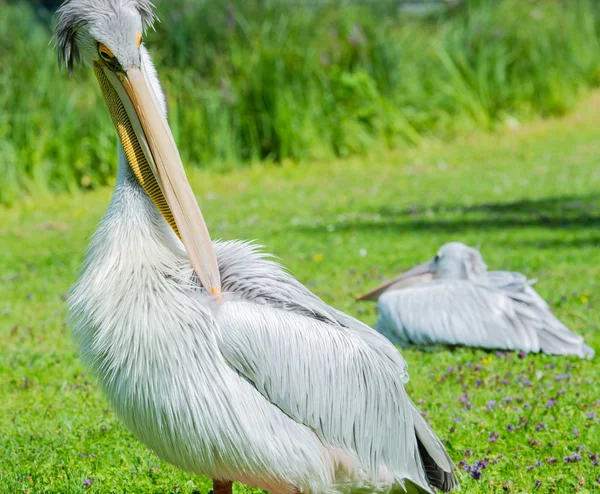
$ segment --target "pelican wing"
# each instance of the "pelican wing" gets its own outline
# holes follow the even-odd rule
[[[427,426],[408,397],[400,378],[404,370],[384,354],[375,350],[357,334],[337,324],[328,323],[295,312],[244,301],[224,302],[218,311],[217,317],[221,331],[220,348],[228,362],[252,383],[265,398],[295,420],[311,428],[320,438],[326,447],[340,447],[376,478],[383,464],[398,478],[407,478],[427,489],[426,476],[430,478],[428,462],[418,449],[425,447],[443,482],[453,483],[452,464],[439,441]]]
[[[394,342],[401,344],[416,344],[420,345],[439,344],[463,345],[487,348],[512,349],[520,349],[533,352],[539,351],[539,340],[534,326],[528,321],[536,318],[534,311],[526,305],[517,303],[503,292],[490,287],[475,284],[467,280],[436,280],[427,284],[386,293],[379,299],[379,316],[376,328]]]
[[[563,355],[573,354],[585,358],[592,358],[595,351],[583,343],[583,337],[572,332],[559,320],[553,315],[548,305],[532,286],[536,280],[529,280],[523,275],[519,273],[503,271],[487,272],[487,279],[491,285],[499,290],[511,299],[519,306],[526,306],[528,310],[525,314],[527,324],[535,328],[540,344],[540,352]]]
[[[538,280],[528,280],[525,275],[516,272],[504,271],[491,271],[486,274],[487,279],[492,286],[507,293],[511,297],[537,307],[543,310],[550,310],[549,306],[542,298],[531,286]]]
[[[260,247],[249,242],[227,241],[228,242],[214,242],[220,269],[223,291],[234,293],[244,300],[295,313],[323,322],[341,326],[360,337],[373,349],[387,356],[398,368],[398,378],[408,380],[407,365],[400,353],[390,344],[388,340],[369,326],[354,318],[331,307],[305,287],[270,256],[261,251]]]
[[[524,274],[510,271],[491,271],[484,274],[485,277],[491,285],[499,289],[522,292],[528,284],[528,281]]]

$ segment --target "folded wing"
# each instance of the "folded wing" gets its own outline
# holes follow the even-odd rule
[[[397,377],[404,382],[408,380],[407,365],[400,353],[390,344],[388,340],[368,325],[328,305],[297,280],[269,255],[262,252],[260,247],[248,242],[234,241],[214,242],[220,268],[223,291],[234,293],[243,300],[288,311],[327,323],[344,327],[361,338],[373,349],[383,354],[395,364],[398,369]]]
[[[487,272],[487,279],[491,285],[504,293],[520,306],[524,305],[529,309],[524,315],[529,324],[535,328],[540,342],[540,351],[550,354],[567,355],[577,355],[583,358],[591,358],[594,354],[594,350],[584,344],[582,337],[572,332],[559,320],[553,315],[548,305],[533,288],[534,280],[528,280],[523,274],[504,271]]]
[[[227,361],[251,382],[264,397],[295,420],[311,428],[327,447],[340,447],[358,462],[375,479],[384,465],[398,479],[408,479],[428,490],[428,479],[437,477],[448,486],[455,483],[451,463],[442,446],[432,433],[426,434],[420,416],[407,396],[399,376],[402,370],[396,363],[372,348],[358,335],[338,325],[330,324],[296,313],[253,303],[252,302],[225,302],[219,310],[217,316],[222,331],[220,347]],[[436,473],[426,474],[420,448],[425,446],[429,452],[428,467]]]
[[[528,323],[528,318],[535,317],[531,310],[525,305],[516,304],[510,297],[498,290],[474,284],[467,280],[435,280],[426,284],[386,293],[379,299],[379,317],[377,323],[377,329],[395,343],[424,345],[439,344],[472,346],[485,348],[508,349],[521,349],[531,352],[539,352],[539,341],[535,328]]]

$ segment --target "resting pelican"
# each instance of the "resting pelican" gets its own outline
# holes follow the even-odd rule
[[[403,345],[414,344],[419,345],[438,344],[471,346],[492,349],[520,350],[560,355],[577,355],[583,358],[591,358],[595,352],[583,342],[583,338],[573,333],[552,314],[549,307],[531,286],[533,282],[520,273],[501,271],[489,272],[478,250],[457,242],[450,242],[441,247],[434,258],[358,297],[357,300],[378,300],[379,317],[375,328],[395,343]]]
[[[395,348],[374,330],[325,304],[256,247],[243,241],[212,242],[190,187],[166,119],[165,100],[154,67],[142,41],[142,32],[153,24],[154,16],[150,0],[69,0],[60,9],[55,36],[60,62],[70,70],[80,61],[93,67],[120,141],[117,182],[111,204],[92,240],[82,273],[69,298],[75,338],[82,357],[124,424],[161,458],[186,471],[213,478],[216,493],[231,493],[234,480],[277,493],[307,492],[316,493],[350,492],[359,487],[368,491],[432,492],[433,487],[448,491],[457,486],[454,466],[443,446],[406,394],[407,365]]]

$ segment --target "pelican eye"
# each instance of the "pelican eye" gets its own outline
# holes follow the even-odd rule
[[[99,43],[98,48],[98,50],[99,54],[104,61],[108,62],[112,62],[114,58],[114,54],[113,53],[107,46],[102,43]]]

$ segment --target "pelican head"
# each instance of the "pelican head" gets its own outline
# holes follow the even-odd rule
[[[398,280],[409,284],[410,280],[414,280],[417,278],[421,281],[427,281],[434,278],[449,279],[470,279],[481,275],[485,273],[487,269],[482,257],[478,250],[459,242],[450,242],[443,245],[437,252],[436,256],[428,261],[413,268],[402,275]]]
[[[488,269],[478,250],[457,242],[450,242],[443,245],[437,252],[435,257],[419,265],[367,292],[355,298],[360,301],[375,301],[386,291],[399,289],[415,285],[429,282],[436,278],[445,279],[472,279],[485,273]]]
[[[443,245],[438,251],[431,263],[431,270],[434,276],[445,279],[469,279],[484,274],[487,269],[482,257],[478,250],[459,242],[450,242]]]
[[[216,258],[207,228],[186,176],[177,148],[167,121],[164,100],[153,65],[143,43],[143,34],[154,22],[153,4],[148,0],[67,0],[59,10],[59,19],[54,36],[58,50],[59,64],[72,71],[79,65],[91,66],[94,71],[129,165],[140,185],[184,244],[193,267],[205,289],[212,294],[220,292],[220,279]]]

